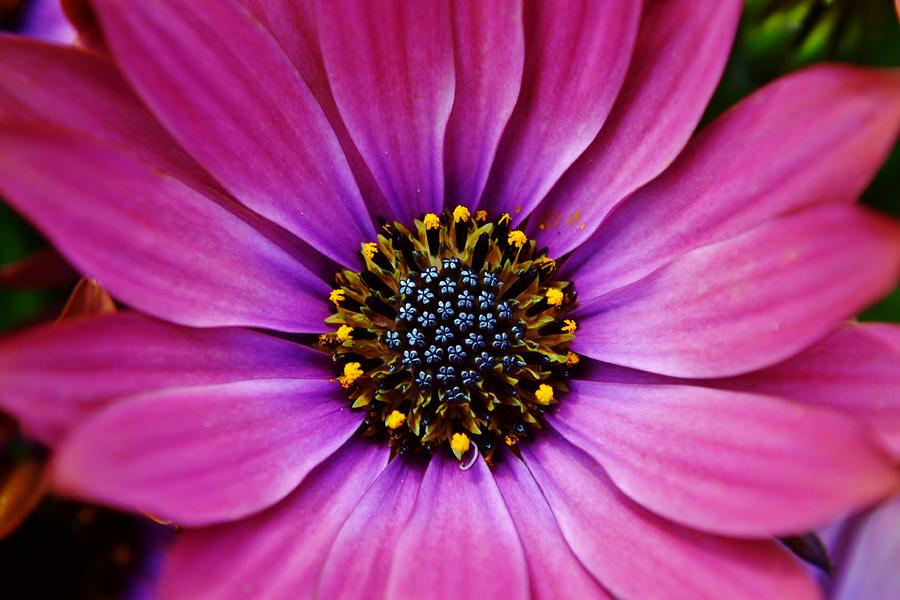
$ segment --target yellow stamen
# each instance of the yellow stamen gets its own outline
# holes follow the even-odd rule
[[[340,289],[335,289],[330,292],[329,296],[329,300],[337,306],[341,302],[345,300],[345,294],[344,290]]]
[[[475,220],[479,222],[484,222],[488,219],[488,214],[486,210],[478,210],[475,214]]]
[[[567,354],[567,365],[571,367],[572,366],[577,365],[580,361],[580,357],[575,353],[570,350]]]
[[[516,246],[517,248],[521,248],[527,241],[527,236],[520,230],[514,230],[509,232],[508,237],[508,244]]]
[[[549,272],[552,272],[556,267],[556,261],[553,259],[545,256],[540,258],[535,262],[540,268],[545,269]]]
[[[564,296],[561,290],[554,288],[549,288],[546,293],[547,304],[553,306],[561,306],[563,302]]]
[[[461,205],[457,205],[453,211],[453,215],[454,223],[464,222],[468,221],[470,217],[470,213],[469,209]]]
[[[505,442],[507,446],[513,446],[518,443],[519,439],[516,435],[512,434],[510,434],[505,436],[504,441]]]
[[[337,378],[343,388],[348,388],[365,373],[361,370],[361,364],[358,362],[348,362],[343,369],[343,375]]]
[[[575,321],[570,319],[566,319],[562,328],[562,332],[563,331],[570,334],[574,334],[577,328],[577,325]]]
[[[511,221],[511,217],[509,213],[503,213],[498,222],[499,225],[505,225],[510,223]]]
[[[363,244],[362,253],[367,260],[371,260],[375,255],[378,248],[377,243],[373,242],[368,242]]]
[[[342,342],[349,340],[352,336],[351,335],[353,328],[347,325],[341,325],[336,332],[336,336],[339,341]]]
[[[451,449],[456,457],[461,460],[462,455],[470,449],[470,438],[464,433],[454,433],[452,436],[450,441]]]
[[[406,419],[406,415],[397,410],[393,410],[388,416],[386,422],[386,426],[390,429],[394,430],[402,426]]]
[[[440,219],[435,213],[429,213],[425,215],[423,220],[426,230],[436,229],[440,227]]]
[[[549,404],[553,400],[554,396],[554,392],[552,387],[546,384],[541,384],[536,391],[535,394],[536,399],[542,404]]]

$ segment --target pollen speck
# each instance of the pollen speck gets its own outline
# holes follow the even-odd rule
[[[375,255],[378,248],[377,243],[373,242],[368,242],[363,244],[362,251],[363,255],[367,260],[371,260]]]
[[[475,220],[478,222],[484,222],[488,219],[488,214],[486,210],[478,210],[475,214]]]
[[[469,209],[461,205],[457,205],[453,211],[453,217],[454,223],[464,222],[468,221],[471,215]]]
[[[406,416],[398,410],[393,410],[389,415],[386,420],[386,424],[388,428],[393,430],[398,428],[403,425],[406,419]]]
[[[461,459],[462,455],[470,449],[470,438],[464,433],[454,433],[450,441],[451,450],[452,450],[457,459]]]
[[[344,290],[340,289],[335,289],[330,292],[329,296],[329,300],[336,305],[345,300],[345,294]]]
[[[511,447],[518,443],[519,441],[519,437],[513,434],[510,434],[505,436],[504,441],[506,445]]]
[[[348,388],[365,373],[361,370],[361,364],[358,362],[348,362],[343,369],[343,375],[338,378],[338,380],[343,388]]]
[[[570,334],[574,334],[577,329],[577,325],[575,321],[571,319],[566,319],[562,328],[563,331]]]
[[[549,404],[553,400],[554,396],[553,388],[546,384],[541,384],[535,392],[535,396],[538,401],[543,404]]]
[[[336,333],[337,339],[342,342],[346,341],[351,338],[351,334],[353,330],[353,328],[347,325],[341,325],[338,329]]]
[[[554,288],[547,289],[546,296],[547,304],[553,306],[561,306],[563,302],[564,296],[562,292],[558,289]]]
[[[429,213],[425,215],[423,221],[426,229],[429,230],[436,229],[440,227],[440,219],[435,213]]]
[[[577,365],[580,361],[580,357],[575,353],[570,350],[567,354],[567,365],[571,367],[572,366]]]
[[[527,241],[527,236],[520,230],[514,230],[509,232],[508,237],[508,244],[521,248]]]

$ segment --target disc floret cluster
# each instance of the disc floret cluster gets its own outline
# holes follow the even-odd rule
[[[509,229],[510,217],[506,213],[493,223],[483,210],[472,214],[463,206],[439,215],[427,214],[409,229],[397,222],[385,226],[377,241],[363,244],[364,269],[360,272],[340,271],[330,298],[337,310],[327,319],[337,330],[320,338],[320,344],[332,352],[337,381],[346,389],[353,407],[368,411],[364,426],[368,435],[385,435],[395,453],[432,452],[447,446],[460,460],[469,451],[478,451],[490,461],[501,447],[514,447],[541,427],[541,414],[554,405],[566,390],[564,381],[578,357],[567,350],[577,325],[565,316],[576,300],[571,283],[554,279],[557,266],[522,231]]]

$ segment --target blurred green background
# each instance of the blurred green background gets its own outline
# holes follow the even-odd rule
[[[747,0],[737,40],[724,76],[704,118],[704,124],[752,91],[783,74],[816,62],[837,61],[880,66],[900,66],[900,28],[891,0]],[[13,291],[0,289],[0,332],[7,331],[53,315],[65,297],[66,291]],[[7,264],[45,246],[46,242],[4,204],[0,203],[0,264]],[[898,144],[864,195],[863,203],[900,218],[900,146]],[[863,314],[862,319],[900,322],[900,287],[893,294]]]

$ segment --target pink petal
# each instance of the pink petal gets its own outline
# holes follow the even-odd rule
[[[576,247],[593,233],[612,208],[630,193],[662,172],[680,152],[696,127],[722,72],[729,53],[743,3],[738,0],[698,3],[693,0],[649,1],[644,11],[628,75],[609,117],[595,140],[562,178],[529,220],[530,233],[549,247],[548,255],[562,256]]]
[[[418,492],[425,473],[427,463],[396,457],[362,497],[336,537],[324,565],[316,594],[319,598],[363,599],[384,597],[388,575],[388,563],[405,524],[415,505]],[[422,564],[421,568],[430,568]]]
[[[900,598],[900,574],[897,569],[900,559],[900,495],[860,519],[853,532],[845,556],[846,560],[839,565],[835,578],[835,584],[829,596],[833,600],[857,600],[869,598]]]
[[[862,427],[844,415],[767,396],[681,385],[642,385],[573,381],[571,390],[549,421],[565,437],[597,460],[621,490],[655,513],[694,528],[730,536],[757,537],[791,534],[811,530],[885,496],[900,484],[900,477],[889,460],[871,443]]]
[[[394,549],[386,596],[394,598],[427,598],[451,600],[461,598],[522,598],[528,595],[528,573],[523,553],[515,528],[491,473],[480,456],[469,471],[461,471],[458,461],[437,453],[431,460],[420,489],[415,508],[406,524]]]
[[[756,92],[701,132],[668,170],[621,205],[591,240],[583,245],[566,267],[579,278],[581,301],[586,301],[636,280],[688,250],[736,235],[770,219],[812,205],[855,200],[875,173],[892,146],[900,124],[900,73],[889,71],[831,65],[813,67],[781,79]]]
[[[53,477],[57,488],[65,493],[128,510],[141,510],[181,525],[194,526],[239,519],[263,509],[284,498],[315,467],[341,446],[354,432],[362,420],[362,414],[349,409],[344,392],[332,381],[274,379],[172,389],[148,393],[114,404],[74,430],[59,447],[53,463]]]
[[[295,598],[312,596],[331,544],[354,507],[388,462],[388,446],[370,440],[352,439],[308,476],[287,499],[266,511],[239,522],[185,532],[177,537],[165,563],[160,588],[164,598]]]
[[[518,532],[528,565],[531,596],[536,599],[565,598],[582,599],[612,598],[585,568],[574,554],[563,537],[555,518],[534,479],[522,461],[512,455],[494,468],[494,477]]]
[[[719,377],[751,371],[784,360],[826,334],[839,323],[893,288],[900,273],[900,226],[854,206],[832,205],[815,208],[771,222],[732,239],[694,250],[635,283],[611,293],[582,309],[583,317],[573,348],[578,352],[603,361],[668,375],[687,377]]]
[[[524,459],[544,494],[569,545],[585,566],[614,596],[630,598],[703,599],[820,598],[815,585],[802,566],[774,541],[735,540],[701,533],[667,521],[647,511],[623,496],[594,461],[548,430],[543,436],[522,447]]]
[[[831,335],[792,358],[764,370],[716,382],[716,386],[775,395],[804,403],[809,403],[848,412],[861,419],[875,431],[884,447],[900,461],[900,325],[874,324],[848,324]]]
[[[189,0],[150,3],[125,0],[99,0],[94,4],[115,57],[140,95],[180,144],[240,201],[263,216],[277,222],[346,267],[358,264],[358,244],[374,237],[374,229],[342,151],[320,107],[276,41],[234,0],[200,4]]]
[[[530,213],[563,173],[591,143],[605,121],[625,77],[640,18],[641,3],[616,0],[537,0],[524,4],[525,42],[524,76],[518,101],[500,145],[483,203],[485,207],[496,213],[509,212],[519,221]]]
[[[451,4],[456,70],[456,91],[453,107],[447,127],[445,149],[446,197],[450,205],[461,203],[468,206],[476,206],[484,189],[501,135],[515,105],[520,89],[525,51],[521,0],[501,2],[485,2],[481,0],[461,0]]]
[[[316,22],[315,0],[240,0],[262,24],[266,25],[288,56],[318,102],[333,129],[371,214],[375,222],[392,220],[396,217],[351,137],[340,115],[329,85],[320,47]]]
[[[21,421],[29,433],[45,444],[55,446],[61,436],[87,417],[122,396],[166,388],[231,382],[254,379],[319,379],[327,377],[332,370],[326,355],[300,345],[244,329],[197,329],[180,327],[132,313],[120,313],[96,318],[81,319],[35,329],[0,342],[0,406]]]
[[[61,130],[5,124],[0,139],[0,187],[10,202],[43,231],[78,270],[96,279],[117,298],[150,314],[176,322],[195,326],[248,325],[288,331],[319,332],[329,311],[326,301],[329,288],[312,272],[246,222],[189,187],[126,154],[87,137]]]
[[[396,214],[407,222],[428,212],[440,213],[443,202],[443,155],[444,133],[453,101],[454,89],[453,52],[448,2],[411,2],[396,0],[374,3],[351,0],[327,0],[318,4],[318,21],[321,47],[332,92],[348,130]]]

